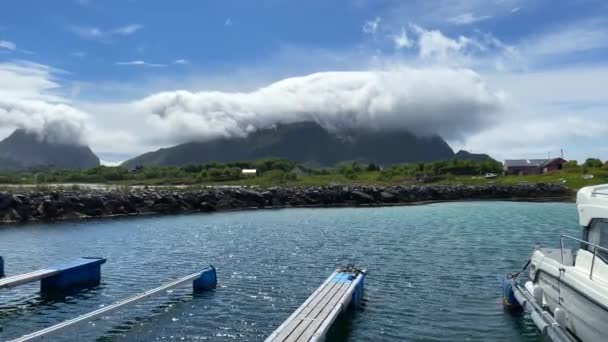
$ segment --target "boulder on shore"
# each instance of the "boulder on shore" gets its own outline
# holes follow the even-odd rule
[[[45,192],[33,190],[14,193],[0,192],[0,223],[60,220],[71,220],[83,218],[157,213],[164,214],[191,212],[208,212],[249,208],[313,206],[378,205],[393,205],[432,201],[477,200],[495,199],[500,200],[530,200],[565,199],[572,198],[574,194],[572,190],[562,185],[540,183],[536,184],[504,185],[481,185],[477,186],[453,185],[389,186],[385,187],[371,186],[330,186],[301,188],[277,187],[262,189],[251,187],[225,187],[175,190],[161,188],[134,188],[125,193],[124,189],[97,190],[89,189],[69,190],[60,188]]]

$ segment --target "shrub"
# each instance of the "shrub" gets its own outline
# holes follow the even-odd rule
[[[588,158],[583,165],[588,168],[598,168],[602,167],[602,163],[600,159],[594,158]]]
[[[283,183],[287,181],[287,173],[283,171],[278,169],[273,169],[275,170],[271,170],[264,173],[263,176],[271,181],[271,182],[276,183]]]
[[[357,172],[354,169],[350,168],[348,169],[346,169],[342,174],[348,179],[353,180],[358,178]]]
[[[377,165],[373,163],[372,163],[368,164],[368,165],[366,169],[366,171],[371,172],[376,171],[380,171],[380,167]]]

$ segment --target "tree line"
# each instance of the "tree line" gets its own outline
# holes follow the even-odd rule
[[[488,173],[502,174],[503,164],[492,159],[476,160],[457,159],[415,163],[407,163],[383,166],[372,163],[355,162],[345,162],[329,168],[307,166],[289,160],[277,158],[269,158],[260,160],[226,163],[191,164],[180,166],[138,166],[132,169],[121,166],[101,166],[84,170],[65,170],[43,167],[17,171],[0,171],[0,183],[9,184],[80,183],[111,183],[116,182],[189,184],[211,182],[224,182],[237,181],[250,177],[242,173],[242,169],[257,169],[256,177],[264,179],[271,183],[281,183],[296,180],[300,177],[313,176],[340,176],[353,180],[363,178],[387,182],[402,179],[439,178],[447,176],[482,176]],[[592,169],[602,168],[608,170],[608,163],[595,158],[590,158],[580,165],[575,161],[568,161],[563,165],[566,172],[587,172]]]

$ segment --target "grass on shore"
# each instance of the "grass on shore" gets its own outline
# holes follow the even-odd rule
[[[381,173],[377,171],[365,172],[358,173],[355,178],[348,178],[340,174],[320,175],[307,175],[298,177],[297,180],[287,181],[279,183],[271,179],[260,177],[222,183],[229,185],[256,185],[265,187],[270,186],[282,185],[291,186],[314,186],[337,185],[379,185],[377,186],[434,184],[447,185],[482,185],[499,184],[504,185],[544,183],[551,184],[561,184],[573,189],[579,189],[586,186],[608,183],[608,170],[598,169],[588,172],[594,177],[590,179],[583,178],[583,174],[579,172],[558,171],[546,174],[518,176],[520,175],[513,175],[499,176],[493,179],[487,179],[482,176],[456,176],[450,175],[439,177],[433,181],[423,183],[419,181],[414,180],[410,177],[402,176],[393,177],[390,179],[383,179]]]
[[[134,181],[120,181],[104,183],[97,183],[101,189],[105,187],[123,189],[136,185],[161,186],[171,186],[181,185],[187,188],[195,188],[207,186],[257,186],[261,187],[284,186],[299,187],[341,185],[375,185],[379,186],[402,185],[419,185],[423,184],[430,185],[480,185],[503,184],[503,185],[544,183],[551,184],[561,184],[576,190],[586,186],[608,183],[608,169],[591,169],[586,172],[594,177],[585,179],[581,170],[563,170],[546,174],[519,176],[515,175],[499,176],[494,179],[487,179],[481,176],[459,176],[447,175],[437,177],[431,181],[421,182],[406,176],[399,175],[388,178],[379,171],[362,171],[350,177],[337,173],[318,175],[304,175],[278,179],[266,176],[250,177],[231,181],[205,182],[192,178],[153,179]],[[17,188],[37,188],[41,191],[53,186],[59,186],[65,189],[79,190],[79,185],[73,183],[55,184],[51,185],[42,183],[40,184],[23,184]],[[4,186],[0,185],[0,189],[10,189],[15,190],[16,186]]]

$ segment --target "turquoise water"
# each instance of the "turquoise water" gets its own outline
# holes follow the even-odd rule
[[[337,341],[537,341],[541,339],[530,320],[525,317],[513,317],[502,311],[500,281],[505,273],[521,268],[535,245],[559,246],[559,233],[578,234],[575,205],[566,203],[458,202],[409,207],[269,210],[120,219],[69,223],[0,227],[0,255],[5,257],[7,274],[12,275],[81,256],[102,256],[109,259],[102,269],[102,286],[62,300],[43,302],[37,295],[37,283],[0,292],[0,341],[52,325],[213,264],[218,270],[218,290],[194,296],[188,286],[156,296],[104,318],[61,333],[52,340],[147,341],[187,341],[218,340],[261,341],[295,310],[338,265],[353,262],[369,269],[365,291],[366,305],[340,320],[330,339]]]

